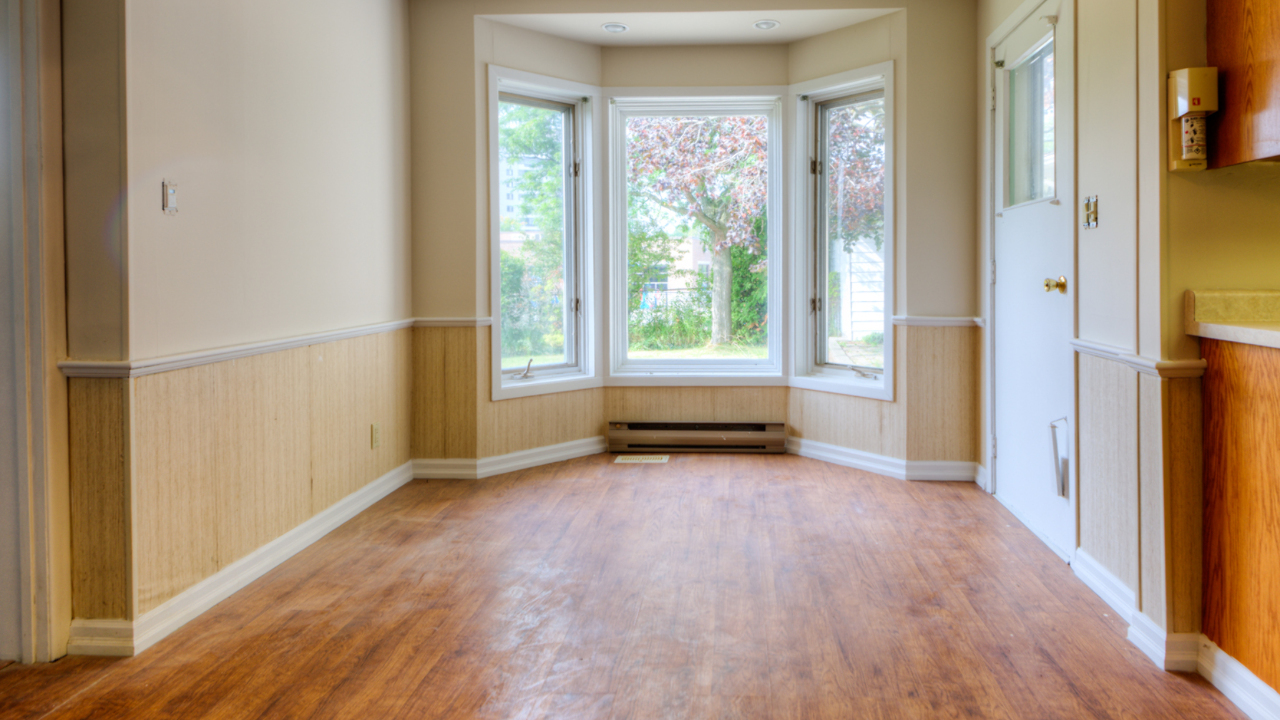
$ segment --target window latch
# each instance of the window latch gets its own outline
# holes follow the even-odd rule
[[[818,161],[815,159],[811,159],[810,170],[811,174],[817,175],[819,172]]]
[[[580,314],[581,302],[580,298],[576,298],[574,302],[574,310],[575,314]]]
[[[820,311],[822,306],[821,298],[811,298],[810,305],[811,303],[811,312],[815,313]]]
[[[580,162],[576,161],[573,164],[573,174],[574,178],[579,177],[580,171]]]
[[[526,368],[523,372],[515,374],[514,377],[517,379],[527,379],[533,377],[531,371],[532,359],[531,357]]]

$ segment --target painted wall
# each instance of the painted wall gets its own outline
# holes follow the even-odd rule
[[[768,59],[784,60],[778,48],[603,49],[595,66],[590,45],[542,39],[492,22],[493,30],[474,20],[474,16],[506,13],[599,11],[614,7],[636,10],[636,3],[591,4],[583,0],[541,0],[532,4],[500,0],[478,0],[442,5],[421,0],[410,3],[413,162],[414,314],[426,317],[489,317],[486,189],[483,126],[439,98],[473,97],[480,112],[485,90],[479,59],[511,57],[526,70],[591,82],[594,68],[601,67],[600,81],[638,85],[657,84],[675,76],[681,58],[704,58],[696,75],[679,83],[732,82],[738,77],[752,76],[752,83],[802,80],[892,58],[898,60],[899,104],[899,151],[907,179],[899,198],[899,227],[902,234],[898,312],[925,315],[971,315],[977,312],[974,253],[972,115],[956,108],[972,108],[973,78],[953,61],[970,52],[974,20],[972,4],[933,0],[899,0],[891,4],[906,11],[795,44],[787,49],[785,74],[769,68]],[[760,1],[699,0],[693,3],[649,0],[642,9],[654,11],[691,11],[768,8]],[[880,6],[884,3],[828,0],[819,7]],[[495,42],[486,50],[494,31],[516,43]],[[473,68],[458,60],[466,56],[478,59]],[[570,51],[580,59],[567,61]]]
[[[71,351],[76,358],[145,358],[401,319],[409,312],[407,10],[401,0],[341,0],[320,5],[299,0],[265,3],[165,3],[155,0],[87,1],[68,2],[68,127],[68,177],[72,334]],[[127,296],[127,343],[113,347],[84,315],[95,307],[118,308],[120,287]],[[164,215],[159,202],[162,179],[179,182],[179,214]],[[92,149],[94,139],[115,129],[117,154]],[[100,249],[104,226],[112,244],[105,256]],[[104,15],[118,25],[119,37],[112,39]]]
[[[655,87],[780,86],[788,84],[788,45],[713,45],[715,46],[602,47],[602,84],[606,87]]]

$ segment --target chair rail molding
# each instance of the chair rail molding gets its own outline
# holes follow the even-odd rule
[[[414,327],[418,320],[406,319],[291,337],[282,339],[215,348],[187,353],[135,360],[119,361],[66,360],[59,362],[58,366],[66,377],[101,378],[132,378],[281,351]]]

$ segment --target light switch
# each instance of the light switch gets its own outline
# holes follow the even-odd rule
[[[176,181],[163,180],[162,183],[162,208],[165,214],[172,215],[178,213],[177,194],[177,185]]]

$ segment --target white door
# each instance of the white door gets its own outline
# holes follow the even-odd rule
[[[994,283],[992,290],[994,459],[991,477],[997,497],[1065,560],[1076,545],[1074,429],[1074,326],[1075,284],[1074,9],[1072,0],[1049,0],[1041,4],[994,47],[993,173]]]

